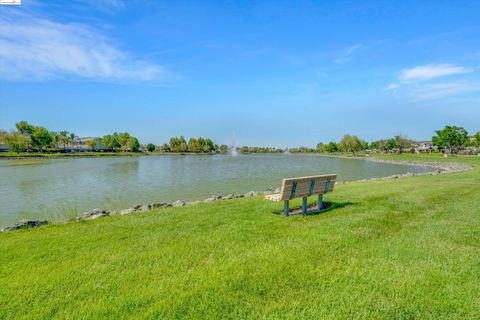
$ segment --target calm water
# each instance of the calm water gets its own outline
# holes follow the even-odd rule
[[[55,218],[76,215],[94,208],[117,209],[129,207],[133,205],[161,201],[188,200],[203,199],[212,195],[220,195],[258,190],[280,185],[282,178],[330,173],[338,173],[340,180],[349,180],[383,176],[399,173],[427,171],[425,168],[375,163],[362,160],[331,158],[308,155],[250,155],[233,157],[217,155],[219,156],[161,156],[90,158],[40,160],[0,160],[0,227],[24,218]]]

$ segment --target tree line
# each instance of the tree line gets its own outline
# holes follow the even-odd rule
[[[350,152],[354,153],[367,150],[374,151],[403,153],[408,151],[415,152],[416,142],[403,135],[397,135],[391,138],[378,140],[369,143],[353,135],[348,134],[343,136],[340,142],[331,141],[327,143],[319,143],[315,151],[324,153],[345,152]],[[480,131],[473,136],[469,136],[468,132],[462,127],[446,125],[444,129],[434,131],[436,135],[432,137],[432,146],[441,152],[450,152],[455,153],[468,148],[480,148]]]
[[[0,142],[5,144],[11,152],[27,152],[31,151],[40,152],[53,152],[66,151],[74,147],[82,146],[84,143],[92,152],[98,144],[97,139],[90,139],[82,142],[76,134],[66,131],[48,131],[45,127],[33,125],[25,121],[16,122],[16,129],[9,132],[0,130]],[[132,136],[127,132],[122,133],[115,133],[106,135],[100,139],[105,148],[114,151],[126,151],[137,152],[140,148],[140,144],[137,138]]]
[[[72,147],[85,145],[92,151],[100,149],[115,152],[137,152],[141,151],[171,153],[227,153],[230,148],[226,145],[218,145],[208,138],[191,138],[187,141],[183,136],[170,138],[168,143],[158,146],[150,143],[145,146],[141,145],[138,139],[127,132],[108,134],[99,139],[80,140],[78,136],[68,131],[49,131],[45,127],[33,125],[25,121],[16,122],[16,129],[9,132],[0,130],[0,143],[4,143],[11,152],[48,151],[66,151]],[[378,140],[369,143],[355,135],[346,134],[339,142],[331,141],[327,143],[318,143],[316,148],[302,147],[287,149],[292,153],[325,153],[348,152],[355,153],[368,150],[374,152],[395,152],[400,153],[414,150],[416,142],[403,135],[397,135],[391,138]],[[463,127],[446,125],[443,129],[435,131],[435,136],[432,137],[432,144],[438,151],[455,153],[468,148],[480,148],[480,131],[471,137]],[[237,149],[242,153],[281,153],[288,150],[269,147],[255,147],[243,146]]]
[[[224,153],[228,152],[228,146],[223,144],[219,146],[212,141],[212,139],[199,137],[200,138],[190,138],[187,143],[187,140],[182,136],[178,137],[171,137],[168,143],[164,144],[157,149],[161,152],[190,153]],[[153,147],[148,148],[148,145],[147,148],[149,151],[153,151]]]
[[[16,129],[9,132],[5,131],[0,131],[0,142],[3,142],[12,152],[33,151],[46,151],[47,149],[54,148],[58,149],[63,148],[65,149],[74,143],[78,137],[73,133],[66,131],[52,132],[43,127],[31,125],[25,121],[16,122]]]

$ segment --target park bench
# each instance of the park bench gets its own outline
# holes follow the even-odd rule
[[[278,202],[280,201],[284,201],[284,213],[287,217],[289,214],[289,200],[302,197],[303,198],[302,207],[302,214],[317,212],[323,209],[323,194],[333,191],[333,190],[337,175],[335,174],[329,174],[323,175],[302,177],[283,179],[280,194],[267,195],[265,199]],[[307,197],[312,196],[313,195],[318,195],[318,209],[311,212],[307,212]]]

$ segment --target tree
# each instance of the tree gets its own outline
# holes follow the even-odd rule
[[[227,153],[229,148],[228,147],[227,145],[223,144],[219,146],[219,151],[222,153]]]
[[[476,133],[473,137],[473,145],[476,147],[480,147],[480,131]]]
[[[243,146],[240,148],[240,152],[245,154],[250,152],[250,150],[248,146]]]
[[[104,136],[102,139],[102,144],[113,151],[114,151],[121,146],[118,140],[118,134],[116,133],[112,134],[114,135],[109,134]]]
[[[124,147],[125,151],[138,152],[140,148],[140,144],[137,138],[135,137],[130,136],[126,143]]]
[[[468,139],[468,133],[463,127],[451,126],[446,125],[444,129],[435,131],[437,135],[432,137],[432,141],[433,145],[438,147],[441,150],[446,150],[452,152],[456,152],[460,147],[464,146]]]
[[[203,152],[212,152],[218,149],[218,146],[214,144],[212,140],[207,138],[208,139],[199,138],[200,142],[200,143],[202,147]]]
[[[386,141],[384,145],[384,149],[387,151],[393,151],[399,148],[398,144],[396,140],[397,139],[391,138]]]
[[[51,145],[54,140],[54,135],[45,128],[43,127],[35,127],[33,132],[30,137],[31,137],[32,145],[42,150],[47,147]]]
[[[406,136],[402,135],[396,135],[394,138],[398,147],[400,153],[401,153],[406,149],[411,148],[414,142],[414,141],[410,139]]]
[[[25,121],[21,121],[17,123],[16,122],[16,127],[19,132],[25,135],[29,135],[30,136],[34,133],[35,129],[35,127],[34,126],[29,124]]]
[[[120,149],[121,147],[122,151],[128,151],[129,147],[128,145],[131,138],[131,136],[128,132],[125,132],[118,134],[117,140],[118,138],[118,142],[120,145]]]
[[[321,142],[319,142],[316,147],[318,153],[319,152],[323,152],[323,150],[324,144]]]
[[[188,142],[188,149],[190,152],[194,152],[197,153],[202,151],[202,147],[201,143],[203,139],[199,138],[198,140],[194,138],[190,138]]]
[[[19,152],[23,151],[28,148],[31,142],[30,138],[31,137],[27,135],[17,131],[13,131],[10,133],[4,132],[0,133],[0,142],[3,142],[7,146],[10,151],[15,152]]]
[[[188,150],[188,146],[183,136],[178,137],[172,137],[170,140],[170,149],[175,152],[185,152]]]
[[[69,133],[66,131],[60,131],[57,137],[59,143],[62,145],[65,150],[68,145],[69,145],[70,141]]]
[[[89,140],[85,142],[88,147],[89,147],[93,152],[95,147],[98,143],[97,140],[93,139],[91,140]]]
[[[160,149],[162,150],[160,151],[166,152],[170,152],[172,151],[169,144],[166,143],[162,145]]]
[[[330,142],[324,145],[322,151],[324,152],[331,153],[336,152],[338,151],[338,147],[336,143],[332,141],[330,141]]]
[[[352,152],[354,156],[357,150],[358,151],[362,150],[364,145],[364,142],[356,136],[354,135],[350,135],[346,134],[342,139],[338,145],[339,149],[343,151],[345,151]]]
[[[379,150],[381,147],[381,142],[379,141],[375,141],[371,143],[370,142],[369,149],[374,150]]]
[[[151,152],[155,151],[156,147],[154,144],[150,143],[148,145],[147,143],[146,149],[147,147],[147,151]]]

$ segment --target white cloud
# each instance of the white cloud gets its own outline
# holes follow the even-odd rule
[[[0,78],[7,80],[39,80],[62,77],[80,77],[98,80],[117,81],[148,81],[162,78],[165,74],[164,68],[158,65],[135,59],[128,53],[116,47],[111,40],[96,30],[86,25],[73,23],[60,23],[41,18],[31,14],[23,14],[0,17]]]
[[[400,84],[396,83],[393,83],[389,84],[386,88],[386,90],[392,90],[396,89],[400,87]]]
[[[363,46],[362,44],[356,44],[344,49],[344,50],[341,56],[340,56],[334,60],[334,63],[338,63],[337,64],[345,62],[349,60],[350,60],[350,56],[360,49],[364,47]]]
[[[428,64],[402,70],[399,75],[397,81],[388,85],[385,89],[392,91],[398,96],[403,96],[417,101],[438,99],[457,95],[480,91],[480,85],[477,83],[467,82],[460,79],[455,82],[439,82],[438,78],[456,75],[460,75],[474,72],[475,69],[452,64]]]
[[[363,47],[361,44],[357,44],[353,45],[345,50],[345,54],[347,55],[351,55],[352,54],[359,49]]]
[[[412,88],[409,90],[408,95],[417,101],[438,99],[465,93],[476,92],[480,91],[480,84],[476,83],[469,83],[458,82],[454,83],[447,83],[429,84]]]
[[[458,74],[463,74],[473,72],[473,70],[468,68],[463,67],[450,64],[428,64],[430,65],[415,66],[417,67],[402,70],[398,79],[403,82],[424,81],[429,80],[435,78]]]

